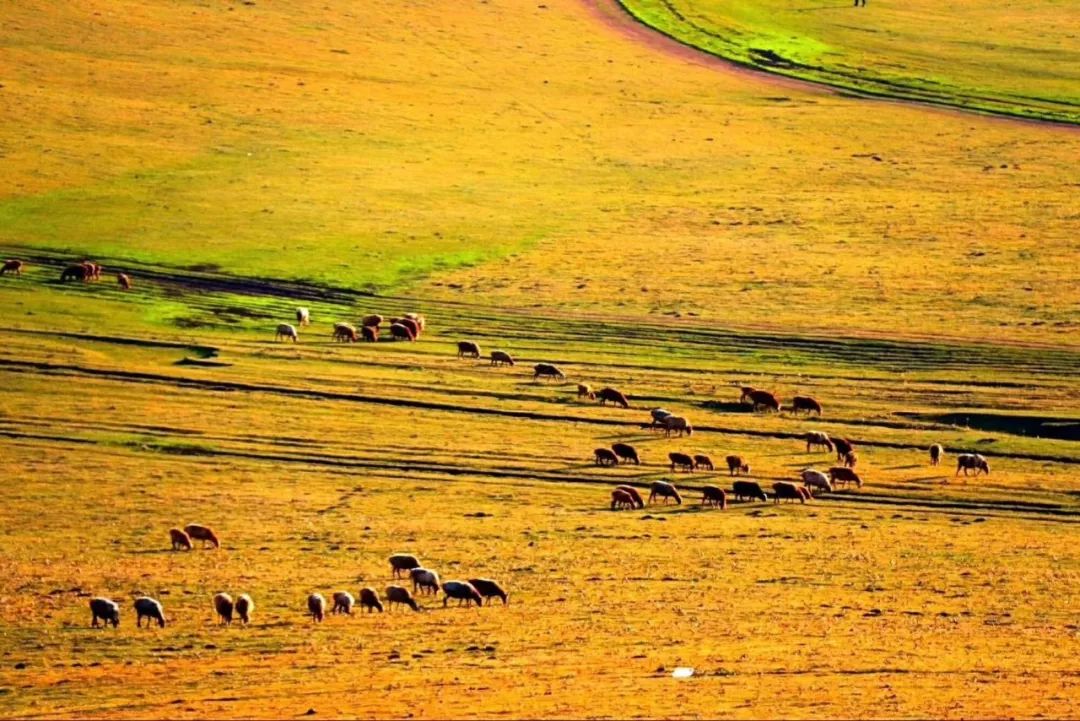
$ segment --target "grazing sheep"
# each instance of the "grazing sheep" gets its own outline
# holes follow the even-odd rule
[[[169,531],[173,551],[180,550],[192,550],[192,544],[190,536],[180,528],[171,528]]]
[[[747,403],[751,401],[751,395],[758,390],[755,387],[747,386],[740,387],[741,394],[739,400],[740,403]]]
[[[220,623],[227,625],[231,624],[235,606],[234,602],[231,596],[227,593],[222,592],[217,594],[213,597],[213,604]]]
[[[162,606],[157,600],[149,597],[140,597],[135,600],[133,605],[137,615],[137,627],[141,627],[141,620],[146,617],[148,621],[147,626],[149,629],[151,620],[157,620],[159,627],[166,627],[166,620]]]
[[[421,609],[406,587],[391,585],[386,588],[386,594],[388,610],[393,610],[393,604],[403,604],[408,606],[418,613]]]
[[[802,396],[794,396],[792,400],[792,413],[797,415],[799,411],[805,410],[809,416],[814,411],[820,417],[822,408],[818,401],[812,397]]]
[[[491,352],[491,365],[497,366],[502,365],[515,366],[515,362],[509,354],[503,351],[496,350]]]
[[[716,486],[708,485],[702,487],[703,494],[701,504],[714,506],[723,509],[727,509],[727,496],[724,490]]]
[[[120,288],[124,290],[130,290],[132,287],[132,283],[130,278],[126,273],[118,272],[116,276],[117,281]]]
[[[614,466],[618,465],[618,458],[614,452],[606,448],[599,448],[594,450],[595,464],[601,466]]]
[[[437,596],[439,590],[440,580],[437,572],[428,569],[420,568],[413,568],[410,572],[414,587],[412,591],[420,593],[429,593]]]
[[[373,327],[377,329],[380,326],[384,319],[381,315],[376,314],[372,314],[364,317],[361,322],[362,327]]]
[[[336,342],[358,342],[358,335],[355,327],[346,323],[335,323],[333,327],[333,340]]]
[[[853,451],[849,451],[851,452],[846,453],[843,459],[844,466],[850,468],[854,468],[857,464],[858,459],[857,454]]]
[[[693,455],[693,459],[697,468],[702,468],[710,471],[714,471],[714,465],[709,456],[701,454]]]
[[[90,609],[92,613],[92,627],[99,627],[99,620],[104,622],[103,625],[106,627],[111,623],[115,628],[119,626],[120,610],[119,605],[109,599],[102,597],[95,597],[89,600]]]
[[[834,485],[839,486],[842,482],[845,486],[850,482],[856,483],[857,487],[861,488],[863,484],[861,479],[856,472],[849,467],[831,467],[828,472],[830,480]]]
[[[304,307],[296,308],[296,317],[297,325],[301,326],[301,327],[310,325],[310,316],[309,309]]]
[[[391,327],[395,324],[402,325],[409,329],[414,339],[418,339],[420,336],[420,326],[416,321],[407,317],[394,319],[391,320]]]
[[[502,589],[500,585],[494,580],[482,578],[469,579],[468,583],[471,584],[482,597],[486,598],[499,597],[505,606],[508,602],[508,593]]]
[[[742,457],[737,455],[728,455],[725,460],[731,476],[734,476],[740,473],[745,474],[749,474],[750,470],[750,466],[746,463],[744,461]]]
[[[776,412],[780,411],[782,407],[778,398],[773,394],[767,391],[761,390],[753,390],[748,396],[751,402],[753,411],[756,411],[762,408],[770,409]]]
[[[4,262],[2,268],[0,268],[0,275],[3,275],[9,272],[12,272],[17,275],[21,275],[21,271],[24,266],[24,262],[17,259],[9,259]]]
[[[362,339],[366,342],[378,342],[379,330],[377,325],[375,326],[362,326],[361,331]]]
[[[663,497],[665,506],[669,498],[673,498],[679,506],[682,504],[681,496],[673,484],[661,481],[656,481],[650,484],[650,489],[649,504],[651,505],[656,497]]]
[[[836,438],[832,439],[835,450],[837,454],[837,461],[842,462],[847,454],[854,451],[854,447],[851,442],[843,438]]]
[[[810,431],[805,434],[806,444],[806,450],[809,454],[813,448],[825,448],[830,452],[834,451],[833,443],[826,433],[819,431]]]
[[[194,540],[199,540],[203,542],[203,548],[205,548],[207,542],[212,543],[214,548],[219,548],[220,544],[219,539],[212,529],[198,524],[189,524],[182,529],[187,533],[190,538]]]
[[[240,595],[236,600],[234,608],[242,623],[246,625],[250,623],[251,615],[255,608],[255,605],[250,595],[245,593]]]
[[[552,364],[544,363],[539,363],[534,366],[534,380],[535,380],[541,377],[548,377],[560,380],[565,380],[566,376],[558,367]]]
[[[404,318],[414,321],[417,325],[419,331],[423,331],[426,326],[426,320],[424,315],[412,312],[404,313]]]
[[[733,481],[733,494],[737,500],[750,499],[760,500],[764,502],[768,501],[767,495],[757,482],[747,481]]]
[[[307,600],[307,607],[313,621],[320,623],[324,620],[326,612],[326,600],[320,593],[311,593]]]
[[[400,323],[392,323],[390,327],[391,335],[394,339],[405,340],[412,342],[416,340],[416,338],[412,331],[406,326]]]
[[[279,324],[277,327],[275,337],[275,341],[281,340],[290,339],[294,342],[298,342],[298,334],[296,328],[289,324]]]
[[[640,465],[640,460],[637,452],[634,447],[624,443],[615,443],[611,447],[616,456],[620,459],[627,462],[631,461],[636,465]]]
[[[678,452],[672,452],[668,454],[671,465],[671,471],[674,472],[676,467],[685,468],[690,472],[693,472],[696,467],[695,461],[690,455]]]
[[[693,435],[693,428],[687,418],[670,415],[662,419],[661,424],[665,431],[665,435],[670,437],[673,431],[677,431],[680,438],[684,433],[688,436]]]
[[[457,344],[458,351],[457,356],[460,358],[469,357],[478,359],[481,353],[479,345],[477,343],[470,341],[459,341]]]
[[[66,267],[62,272],[60,278],[60,282],[66,282],[70,280],[86,281],[90,278],[92,271],[82,264],[74,264]]]
[[[100,279],[103,269],[102,265],[88,261],[84,261],[82,264],[87,270],[86,280],[96,280]]]
[[[444,593],[444,609],[447,605],[450,598],[459,599],[459,607],[463,603],[470,606],[473,601],[479,606],[483,606],[483,601],[481,595],[471,583],[463,581],[447,581],[442,584],[442,589]]]
[[[942,445],[938,444],[934,444],[929,448],[929,452],[931,465],[935,466],[939,465],[940,461],[944,454],[944,449]]]
[[[674,415],[669,411],[662,408],[654,408],[650,410],[650,415],[652,419],[652,425],[662,426],[664,419]]]
[[[632,486],[626,485],[619,485],[615,489],[623,491],[629,495],[633,500],[638,509],[642,509],[645,505],[644,501],[637,489]]]
[[[577,389],[577,397],[579,398],[586,397],[590,399],[595,399],[596,395],[589,384],[578,384]]]
[[[832,492],[833,487],[828,477],[823,473],[814,469],[805,469],[800,472],[800,476],[805,486],[809,489],[817,488],[823,491]]]
[[[809,496],[808,491],[804,488],[800,487],[793,483],[781,481],[773,484],[774,494],[774,503],[780,503],[781,499],[785,499],[789,501],[798,500],[802,503],[805,503]]]
[[[624,490],[617,488],[611,492],[611,510],[634,509],[635,505],[634,498]]]
[[[376,610],[381,613],[384,611],[383,606],[378,597],[377,592],[372,588],[366,587],[360,590],[360,605],[365,608],[370,613]]]
[[[393,571],[393,576],[397,578],[401,577],[402,573],[410,571],[413,569],[422,567],[421,563],[415,556],[407,554],[394,554],[388,559]]]
[[[625,408],[629,408],[628,400],[625,395],[616,389],[606,387],[597,393],[597,397],[601,405],[605,405],[609,401]]]
[[[955,476],[959,474],[962,469],[967,477],[969,469],[974,469],[977,477],[981,471],[989,475],[989,467],[987,459],[979,454],[962,454],[956,457],[958,462],[957,469]]]
[[[331,611],[332,614],[339,614],[352,615],[352,611],[355,604],[355,600],[351,593],[344,591],[339,591],[332,594],[333,605]]]

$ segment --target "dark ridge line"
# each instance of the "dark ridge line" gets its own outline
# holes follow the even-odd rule
[[[74,375],[86,375],[111,379],[164,384],[204,390],[258,392],[304,398],[345,401],[389,406],[545,421],[580,423],[618,427],[640,427],[642,422],[568,416],[530,411],[476,407],[465,407],[444,403],[353,394],[228,381],[213,381],[142,372],[84,368],[72,365],[0,359],[0,367],[15,371],[37,371]],[[800,433],[729,428],[716,426],[697,426],[695,430],[725,434],[782,439],[805,440],[805,432]],[[1060,463],[1069,465],[1080,464],[1080,459],[1040,454],[1012,453],[985,450],[979,452],[984,456]],[[848,438],[853,444],[858,445],[906,450],[925,450],[922,445]],[[954,454],[971,452],[968,448],[947,447],[946,451]]]
[[[496,478],[511,478],[544,482],[612,486],[627,484],[648,488],[627,478],[612,479],[593,477],[568,478],[561,474],[505,469],[482,469],[444,464],[371,461],[324,455],[287,455],[207,448],[194,452],[173,452],[150,445],[149,450],[188,457],[223,457],[331,467],[448,475],[453,476],[467,475]],[[922,500],[908,497],[893,497],[870,495],[851,496],[847,495],[828,496],[824,494],[813,499],[857,506],[861,504],[916,508],[923,512],[976,514],[1005,516],[1023,514],[1031,516],[1051,516],[1060,521],[1080,516],[1080,511],[1064,508],[1060,505],[1025,502],[987,502]],[[27,434],[9,431],[0,431],[0,437],[47,440],[79,444],[101,445],[93,440],[43,434]],[[676,510],[669,507],[664,510],[684,513],[696,508],[697,504],[684,503]],[[683,492],[701,492],[702,487],[679,483],[677,487]],[[129,450],[139,449],[139,444],[120,446]],[[745,508],[759,508],[757,503],[747,502]],[[768,502],[759,507],[770,508],[779,504]]]
[[[1075,130],[1080,124],[1080,120],[1074,120],[1028,115],[1006,109],[996,110],[972,107],[931,97],[913,97],[854,86],[845,85],[820,79],[813,79],[783,72],[776,66],[761,65],[737,59],[708,50],[652,25],[641,18],[622,0],[610,0],[633,22],[678,44],[741,69],[828,89],[842,95],[846,94],[854,98],[883,100],[910,104],[1020,122],[1038,123]],[[895,86],[912,93],[931,92],[882,80],[873,80],[872,82]],[[824,68],[817,68],[786,60],[789,65],[827,72]],[[713,37],[721,37],[686,21],[697,30]],[[683,16],[664,2],[672,14],[684,20]],[[835,73],[843,78],[844,73]]]

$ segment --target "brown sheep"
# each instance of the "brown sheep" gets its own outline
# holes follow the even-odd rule
[[[247,594],[241,594],[236,600],[234,608],[242,623],[245,625],[249,624],[251,615],[255,608],[255,605],[251,597]]]
[[[24,266],[24,262],[17,259],[9,259],[4,262],[2,268],[0,268],[0,275],[3,275],[9,272],[12,272],[17,275],[21,275],[21,272]]]
[[[360,596],[359,601],[361,606],[367,609],[368,613],[372,613],[376,610],[381,613],[384,611],[383,607],[374,588],[366,587],[360,590]]]
[[[481,596],[485,598],[499,597],[505,606],[508,602],[508,598],[509,594],[494,580],[481,578],[469,579],[468,583],[472,585]]]
[[[697,468],[701,468],[710,471],[714,471],[714,465],[709,456],[701,454],[698,454],[693,456],[694,461]]]
[[[636,449],[632,446],[622,443],[614,443],[611,448],[618,458],[627,462],[631,461],[636,465],[640,465],[640,460]]]
[[[560,380],[565,380],[566,376],[557,366],[547,363],[539,363],[534,366],[534,380],[535,380],[541,377],[548,377]]]
[[[377,325],[374,326],[362,326],[361,331],[362,339],[366,342],[378,342],[379,330]]]
[[[797,415],[799,411],[805,410],[809,416],[814,411],[820,417],[822,409],[818,401],[812,397],[802,396],[794,396],[792,400],[792,413]]]
[[[645,504],[638,490],[632,486],[626,485],[619,485],[615,489],[623,491],[629,495],[633,500],[638,509],[644,508]]]
[[[929,448],[929,452],[931,465],[935,466],[939,465],[940,461],[943,456],[944,452],[943,446],[939,444],[934,444]]]
[[[597,393],[596,397],[599,401],[601,405],[605,405],[609,401],[625,408],[629,408],[628,400],[624,394],[617,390],[609,387],[606,387]]]
[[[701,505],[711,505],[723,509],[727,509],[727,496],[724,490],[716,486],[708,485],[701,488],[703,493]]]
[[[331,614],[337,615],[342,614],[351,616],[355,602],[354,597],[348,591],[340,591],[332,594],[333,605],[331,609]]]
[[[177,528],[171,528],[169,531],[173,551],[180,550],[192,550],[192,544],[190,536],[184,530]]]
[[[781,499],[785,499],[789,501],[798,500],[804,504],[810,495],[806,489],[789,482],[778,482],[773,484],[774,494],[774,503],[780,503]]]
[[[682,504],[682,499],[676,488],[673,484],[662,481],[654,481],[650,486],[649,504],[651,505],[657,497],[663,498],[665,506],[669,498],[673,498],[679,506]]]
[[[746,463],[742,457],[737,455],[728,455],[725,460],[731,476],[734,476],[740,473],[745,474],[749,474],[750,470],[750,466]]]
[[[409,327],[400,323],[393,323],[390,327],[392,338],[400,340],[407,340],[411,342],[416,340],[415,334],[411,330]]]
[[[333,340],[336,342],[358,342],[358,337],[357,332],[354,326],[344,323],[335,323],[333,329]]]
[[[124,290],[129,290],[132,288],[132,284],[130,278],[126,273],[118,272],[116,276],[117,281],[120,288]]]
[[[218,538],[212,529],[198,524],[189,524],[183,529],[191,539],[202,541],[204,549],[207,542],[212,543],[214,548],[220,548],[220,543]]]
[[[392,568],[393,576],[397,578],[401,577],[402,573],[409,572],[413,569],[423,567],[417,557],[409,554],[394,554],[388,559]]]
[[[596,395],[589,384],[579,384],[577,387],[577,397],[579,398],[586,397],[590,399],[595,399]]]
[[[426,326],[426,320],[424,315],[413,312],[409,312],[404,314],[404,318],[412,320],[417,324],[419,331],[423,331]]]
[[[595,464],[601,466],[614,466],[618,465],[618,459],[615,453],[609,449],[605,448],[598,448],[594,450]]]
[[[391,585],[386,588],[386,595],[388,610],[392,610],[394,604],[401,604],[409,606],[413,610],[419,612],[421,609],[406,587]]]
[[[235,607],[232,597],[227,593],[218,593],[213,598],[213,604],[220,623],[226,625],[231,624]]]
[[[60,282],[66,282],[70,280],[87,281],[90,277],[92,271],[82,264],[74,264],[66,267],[62,272],[60,278]]]
[[[856,483],[857,487],[861,488],[863,483],[860,477],[849,467],[833,467],[828,470],[830,480],[833,484],[839,486],[842,482],[845,486],[850,482]]]
[[[458,350],[457,357],[462,358],[469,357],[479,359],[481,353],[479,345],[477,343],[470,341],[458,341],[457,346]]]
[[[696,464],[694,460],[690,455],[678,452],[672,452],[668,454],[671,465],[671,471],[674,472],[677,467],[686,468],[689,472],[693,472],[696,467]]]
[[[766,494],[757,482],[747,481],[733,481],[733,493],[737,500],[750,499],[755,499],[767,502],[768,498]]]
[[[371,314],[363,318],[361,322],[362,327],[373,327],[377,329],[380,326],[384,319],[381,315],[375,314]]]
[[[687,418],[673,415],[669,415],[662,418],[660,423],[664,430],[666,436],[670,437],[673,431],[677,431],[680,438],[684,433],[689,436],[693,436],[693,428]]]
[[[502,365],[515,366],[515,362],[509,354],[503,351],[496,350],[491,352],[491,365],[496,366]]]
[[[611,510],[634,509],[636,504],[633,497],[624,490],[617,488],[611,492]]]
[[[779,412],[782,408],[780,401],[775,395],[767,391],[761,390],[753,390],[748,396],[751,402],[753,411],[757,411],[760,408],[764,408]]]
[[[837,461],[842,462],[847,454],[854,452],[854,445],[849,441],[843,438],[832,438],[833,445],[837,455]]]
[[[391,325],[397,324],[402,325],[409,329],[412,334],[414,340],[420,338],[420,326],[416,321],[407,317],[392,319]]]

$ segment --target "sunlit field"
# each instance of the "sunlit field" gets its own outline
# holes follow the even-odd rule
[[[20,1],[0,12],[0,254],[25,265],[0,277],[0,637],[0,718],[410,717],[447,718],[1067,717],[1076,715],[1080,496],[1080,281],[1076,260],[1079,137],[1073,128],[865,98],[727,66],[650,31],[607,2],[368,3],[351,9],[314,4],[117,2],[68,5]],[[387,557],[410,552],[446,579],[495,578],[510,594],[476,608],[417,594],[421,609],[309,618],[307,596],[396,584]],[[835,453],[806,447],[808,430],[852,441],[862,483],[776,504],[772,485],[840,464]],[[612,511],[614,486],[674,482],[683,502]],[[220,591],[256,600],[251,624],[218,625],[211,600]],[[385,315],[379,343],[334,343],[332,324]],[[214,528],[222,547],[171,551],[169,530],[195,522]],[[694,434],[678,438],[645,426],[658,406],[693,421]],[[162,602],[168,624],[137,629],[133,600],[145,594]],[[391,340],[389,318],[421,312],[427,323],[417,342]],[[784,405],[778,414],[740,403],[742,385],[773,391]],[[90,597],[119,603],[119,627],[91,628]],[[88,257],[105,265],[100,281],[59,281],[63,269]],[[594,450],[631,443],[642,464],[596,465]],[[631,407],[606,406],[578,394],[578,384],[621,389]],[[716,470],[672,471],[668,453],[708,454]],[[312,312],[296,343],[274,339],[302,305]],[[1010,28],[1009,40],[1064,53],[1071,39],[1041,40]],[[735,501],[732,480],[759,482],[769,501]],[[990,474],[956,475],[960,453],[983,454]],[[727,509],[702,506],[704,485],[728,489]],[[794,395],[820,400],[821,417],[792,412]],[[869,51],[839,31],[827,40],[855,55]],[[558,364],[564,379],[533,378],[539,362]],[[1000,82],[1026,83],[1030,66],[1017,62]],[[751,471],[733,480],[724,461],[739,454]],[[929,22],[918,2],[905,11],[912,27]],[[481,358],[458,357],[461,340],[479,343]],[[1065,26],[1066,7],[1032,8]],[[493,349],[510,352],[517,365],[492,366]],[[928,43],[952,48],[940,23]],[[943,463],[930,465],[930,445],[944,445]]]

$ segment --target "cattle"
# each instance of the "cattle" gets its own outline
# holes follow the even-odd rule
[[[470,357],[469,358],[479,359],[481,353],[479,345],[472,341],[459,341],[457,344],[457,357],[462,358]]]
[[[989,466],[986,458],[978,454],[962,454],[957,457],[958,464],[955,476],[959,474],[962,469],[966,477],[969,470],[974,469],[977,477],[981,471],[989,475]]]
[[[682,468],[686,468],[689,472],[693,472],[696,467],[695,460],[688,454],[677,452],[672,452],[668,454],[671,470],[673,473],[677,467]]]
[[[535,380],[541,377],[548,377],[560,380],[565,380],[565,375],[556,365],[545,363],[539,363],[534,366],[534,380]]]
[[[852,482],[856,483],[857,487],[861,488],[863,484],[862,480],[855,471],[848,467],[831,467],[828,472],[830,480],[833,484],[838,486],[841,484],[847,485],[847,483]]]
[[[624,394],[617,390],[609,387],[605,387],[597,393],[597,398],[601,405],[605,405],[609,401],[624,408],[629,408],[628,401]]]
[[[760,500],[764,502],[768,501],[767,495],[757,482],[747,481],[733,481],[733,494],[737,500],[750,499]]]
[[[792,413],[797,414],[801,411],[805,410],[809,415],[815,411],[820,418],[822,408],[818,401],[812,397],[804,396],[794,396],[792,400]]]
[[[727,498],[726,493],[722,488],[710,485],[702,487],[703,496],[701,501],[702,505],[709,505],[725,509],[727,508]]]
[[[614,443],[611,448],[612,450],[618,458],[624,461],[631,461],[636,465],[640,465],[640,460],[636,449],[632,446],[622,443]]]
[[[594,450],[595,464],[601,466],[614,466],[618,465],[618,459],[616,455],[612,450],[605,448],[598,448]]]

